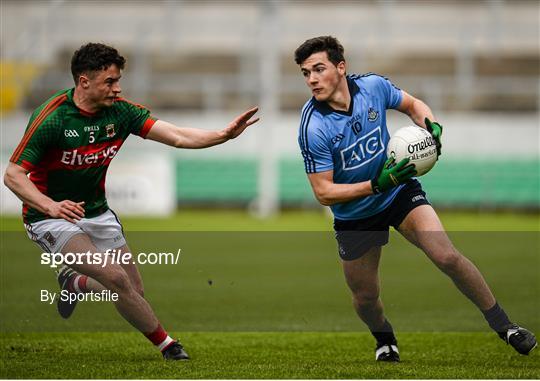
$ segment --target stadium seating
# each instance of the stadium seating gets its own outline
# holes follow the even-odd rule
[[[6,13],[21,14],[20,23],[8,19],[2,42],[6,56],[23,55],[47,69],[31,87],[25,107],[33,108],[48,94],[54,93],[59,86],[71,86],[71,80],[67,71],[70,53],[90,36],[104,42],[113,34],[115,45],[127,56],[130,75],[124,78],[125,95],[153,108],[211,112],[217,110],[232,110],[260,96],[258,91],[261,80],[260,52],[268,43],[261,31],[262,21],[279,25],[273,46],[278,61],[279,100],[280,110],[287,111],[296,110],[304,101],[306,92],[293,59],[294,48],[308,36],[328,30],[305,23],[305,5],[313,15],[332,14],[340,19],[339,25],[333,25],[332,31],[345,45],[351,72],[376,72],[389,77],[398,85],[423,98],[439,110],[486,111],[502,109],[519,112],[537,110],[539,100],[537,81],[540,71],[540,60],[538,52],[538,9],[536,3],[527,1],[493,2],[471,1],[458,7],[453,1],[441,1],[429,6],[405,2],[310,2],[280,2],[273,20],[267,4],[247,1],[244,5],[215,2],[165,2],[161,8],[139,3],[125,20],[113,20],[122,27],[104,33],[81,21],[68,36],[53,24],[83,11],[91,19],[98,9],[89,3],[66,7],[43,3],[38,6],[15,2],[6,4]],[[27,18],[22,16],[31,12],[51,14],[40,23],[31,27],[41,29],[42,38],[49,44],[36,51],[31,49],[32,39],[23,40]],[[123,14],[120,4],[110,4],[110,14]],[[445,22],[451,17],[460,17],[451,23]],[[8,37],[21,35],[19,40]],[[431,24],[431,33],[425,33]]]
[[[429,175],[422,179],[434,203],[444,206],[540,208],[538,155],[529,146],[521,159],[500,159],[501,146],[485,148],[486,144],[468,145],[471,152],[481,146],[482,153],[470,162],[462,160],[460,153],[469,154],[459,146],[467,137],[468,121],[503,115],[508,117],[492,127],[500,137],[518,116],[520,125],[528,124],[528,133],[535,134],[540,102],[540,55],[538,49],[538,3],[529,1],[439,1],[430,3],[385,1],[284,1],[277,2],[163,1],[158,4],[139,2],[127,12],[122,4],[111,1],[105,14],[90,2],[4,2],[4,12],[13,16],[6,19],[1,38],[4,61],[1,93],[3,115],[17,109],[25,115],[60,88],[73,86],[68,64],[72,53],[84,41],[92,40],[113,43],[129,60],[122,81],[124,96],[151,108],[156,115],[172,115],[174,120],[185,120],[185,115],[231,115],[248,106],[263,103],[263,52],[271,49],[275,64],[275,93],[269,95],[277,102],[276,119],[284,115],[292,121],[307,98],[308,92],[293,60],[293,52],[300,42],[311,36],[332,33],[344,43],[350,72],[375,72],[388,77],[398,86],[426,101],[438,115],[459,114],[460,137],[447,135],[446,152],[455,153],[455,157],[445,157]],[[258,197],[259,159],[252,149],[258,144],[248,139],[236,140],[234,149],[218,159],[177,157],[177,195],[180,203],[247,205]],[[282,205],[316,205],[304,174],[300,158],[275,147],[278,164],[278,197]],[[15,131],[4,136],[19,136],[21,122],[3,124],[2,129]],[[311,16],[341,21],[324,24],[306,22],[307,8]],[[31,62],[41,70],[23,71],[19,62]],[[14,143],[5,138],[1,149],[11,152]],[[285,126],[289,133],[297,128],[297,119]],[[95,28],[95,18],[109,28]],[[270,119],[263,105],[263,124]],[[241,150],[242,160],[235,156]]]

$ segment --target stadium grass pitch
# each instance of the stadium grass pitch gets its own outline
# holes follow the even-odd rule
[[[241,210],[217,210],[205,209],[199,210],[188,209],[180,211],[171,217],[161,218],[137,217],[127,217],[120,215],[123,224],[126,230],[151,231],[262,231],[323,231],[332,229],[332,219],[329,214],[322,210],[287,211],[267,219],[261,219]],[[540,217],[539,213],[487,212],[480,213],[468,212],[442,211],[439,215],[446,229],[450,231],[540,231]],[[6,216],[2,215],[0,219],[0,231],[15,231],[24,230],[20,216]]]
[[[403,361],[398,364],[375,363],[372,338],[366,333],[315,333],[311,332],[293,333],[276,332],[260,333],[201,333],[179,333],[193,360],[186,362],[166,362],[135,333],[10,334],[1,339],[2,349],[0,378],[76,378],[197,379],[358,379],[412,379],[537,379],[540,375],[539,355],[524,357],[514,353],[491,333],[410,333],[399,335]]]
[[[374,341],[354,314],[338,261],[329,218],[322,213],[291,212],[270,220],[260,221],[241,212],[187,211],[168,219],[123,218],[132,249],[183,247],[182,257],[179,265],[141,266],[147,297],[166,328],[182,341],[193,360],[180,363],[165,362],[149,343],[118,317],[109,303],[80,303],[71,319],[65,321],[58,317],[54,306],[39,302],[39,288],[57,289],[52,271],[39,263],[39,249],[26,238],[18,218],[2,218],[2,232],[0,266],[0,378],[185,378],[189,379],[274,378],[352,379],[357,378],[443,379],[464,378],[540,379],[540,350],[536,350],[529,356],[520,356],[489,331],[481,315],[419,251],[394,234],[384,252],[381,265],[382,294],[387,313],[397,332],[403,362],[399,364],[379,364],[374,361]],[[513,319],[536,333],[540,333],[540,296],[538,215],[442,213],[442,219],[458,247],[480,267],[501,303]]]

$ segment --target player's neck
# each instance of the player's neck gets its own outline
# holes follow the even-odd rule
[[[73,101],[78,108],[87,113],[92,114],[93,114],[99,111],[99,109],[97,105],[93,102],[79,90],[76,87],[73,94]]]
[[[344,78],[339,84],[334,93],[327,101],[328,105],[333,109],[339,111],[343,111],[348,112],[351,101],[351,96],[348,87],[347,80]]]

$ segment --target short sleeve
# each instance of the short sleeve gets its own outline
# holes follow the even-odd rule
[[[307,111],[304,115],[299,131],[298,141],[304,161],[305,169],[306,173],[317,173],[327,171],[333,169],[333,161],[331,152],[326,138],[321,128],[322,121],[312,116],[312,112]]]
[[[381,91],[386,99],[387,109],[393,109],[397,108],[400,104],[402,100],[402,91],[391,82],[391,81],[384,77],[377,75],[378,83],[378,87]]]
[[[37,124],[31,119],[23,137],[10,159],[10,161],[21,166],[30,172],[35,169],[43,159],[46,152],[54,145],[57,140],[57,135],[61,128],[61,121],[53,116],[41,123]]]
[[[152,116],[149,110],[145,107],[128,101],[122,98],[123,108],[123,113],[125,113],[128,121],[128,129],[131,134],[139,135],[140,137],[145,138],[157,119]]]

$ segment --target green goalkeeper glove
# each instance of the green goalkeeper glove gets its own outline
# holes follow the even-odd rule
[[[441,154],[441,146],[442,148],[441,139],[443,127],[440,124],[436,122],[431,122],[426,116],[425,120],[425,124],[427,129],[430,133],[434,139],[436,143],[437,153],[437,160],[439,159],[438,158]]]
[[[407,165],[409,162],[409,158],[405,158],[395,165],[395,158],[390,156],[384,164],[381,170],[376,178],[371,180],[372,189],[374,194],[380,194],[400,184],[404,183],[417,174],[414,164]]]

